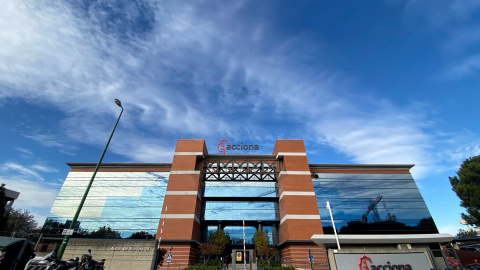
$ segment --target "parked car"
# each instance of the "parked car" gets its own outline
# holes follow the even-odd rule
[[[480,270],[480,263],[472,263],[474,264],[470,264],[463,266],[467,269],[478,269]]]
[[[468,251],[478,252],[478,251],[475,247],[471,246],[463,246],[458,249]]]

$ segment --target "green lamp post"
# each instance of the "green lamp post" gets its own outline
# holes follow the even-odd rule
[[[114,127],[105,147],[101,156],[98,162],[91,178],[80,203],[75,214],[69,227],[70,231],[72,228],[73,230],[75,225],[83,206],[92,184],[98,170],[101,164],[112,137],[118,124],[124,109],[121,104],[120,100],[116,99],[115,98],[115,102],[121,109],[120,115],[119,115]],[[64,239],[61,246],[60,247],[57,255],[58,259],[61,259],[70,238],[70,235],[65,235]]]

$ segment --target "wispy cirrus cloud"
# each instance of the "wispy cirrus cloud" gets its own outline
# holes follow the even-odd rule
[[[43,164],[39,163],[28,165],[24,165],[17,162],[4,162],[0,168],[0,182],[6,184],[6,188],[19,192],[21,192],[17,200],[15,200],[13,207],[17,209],[21,208],[29,210],[34,216],[39,225],[42,225],[50,208],[54,201],[60,187],[63,182],[46,181],[42,173],[54,173],[59,172],[57,168],[47,166]]]
[[[84,144],[103,148],[120,110],[113,102],[114,97],[122,100],[125,111],[108,150],[134,162],[171,162],[176,138],[201,138],[216,142],[220,136],[235,140],[257,140],[271,146],[276,138],[301,138],[315,143],[311,148],[327,147],[356,163],[399,163],[416,164],[413,175],[418,179],[441,166],[450,168],[464,153],[477,153],[475,136],[464,138],[457,134],[440,135],[431,104],[418,104],[415,99],[388,100],[388,88],[373,91],[365,87],[360,77],[337,69],[326,60],[332,52],[328,41],[315,27],[309,32],[295,31],[285,34],[283,30],[292,26],[274,20],[275,11],[266,2],[240,1],[224,6],[212,1],[193,2],[121,1],[65,1],[57,4],[42,0],[3,0],[0,17],[0,103],[18,99],[44,107],[54,108],[55,130],[18,128],[19,133],[42,146],[67,152]],[[475,74],[477,69],[474,44],[478,41],[477,24],[470,21],[479,9],[478,1],[412,1],[395,3],[405,8],[406,21],[427,32],[436,34],[440,42],[434,44],[446,58],[446,72],[459,78]],[[21,188],[15,181],[39,190],[52,201],[60,185],[55,181],[46,192],[39,184],[43,173],[55,173],[54,169],[39,163],[6,162],[3,170],[13,188]],[[29,206],[39,203],[36,196]],[[39,119],[31,114],[32,121]]]
[[[12,171],[19,174],[23,176],[29,176],[34,178],[38,180],[44,181],[44,179],[41,175],[36,169],[29,167],[24,166],[18,163],[11,162],[7,162],[2,165],[2,171],[7,172],[12,172]]]
[[[429,145],[428,132],[412,120],[412,113],[396,108],[395,113],[387,112],[389,106],[382,107],[382,97],[378,101],[359,98],[353,89],[358,87],[354,78],[325,66],[321,62],[326,45],[304,33],[281,40],[273,34],[267,21],[253,20],[248,24],[238,24],[245,2],[227,6],[217,6],[209,4],[169,4],[158,6],[155,1],[143,1],[144,6],[133,3],[122,5],[111,2],[108,10],[104,3],[49,5],[41,1],[26,1],[22,7],[10,2],[2,17],[0,41],[7,44],[0,53],[0,70],[1,96],[12,98],[16,97],[51,104],[65,112],[66,116],[61,123],[63,134],[73,141],[102,146],[110,133],[118,110],[112,103],[113,98],[121,98],[126,110],[112,144],[118,146],[108,149],[137,161],[146,161],[153,156],[167,163],[171,152],[172,138],[187,137],[216,138],[220,133],[238,138],[246,135],[263,138],[270,132],[296,138],[306,136],[314,137],[351,157],[356,162],[398,162],[419,163]],[[46,146],[62,148],[66,144],[57,136],[48,136],[39,134],[25,136]],[[158,133],[158,140],[145,135],[142,131]],[[298,128],[293,129],[282,125],[286,120]],[[126,21],[120,20],[121,15],[132,19]],[[392,122],[396,123],[395,127],[384,126]],[[362,108],[353,104],[368,104]],[[314,67],[310,61],[317,59]]]
[[[20,192],[18,199],[14,201],[13,207],[16,209],[27,209],[33,214],[39,226],[43,224],[54,201],[58,193],[60,185],[59,183],[39,182],[34,180],[24,179],[28,177],[17,176],[11,176],[13,177],[0,176],[0,182],[6,184],[6,188],[19,192]]]
[[[30,157],[34,156],[34,154],[32,150],[20,147],[17,147],[16,150],[21,153],[25,157]]]
[[[27,134],[22,135],[27,138],[37,142],[41,145],[49,147],[64,147],[64,144],[63,144],[59,141],[57,136],[44,134],[35,134],[33,135]]]
[[[113,141],[110,150],[128,157],[135,161],[147,161],[149,157],[168,162],[172,137],[190,137],[215,138],[220,134],[227,134],[232,137],[257,136],[272,129],[266,122],[288,121],[299,127],[293,130],[274,124],[276,133],[289,137],[313,137],[320,143],[325,143],[361,163],[415,163],[417,172],[426,171],[425,164],[433,162],[426,154],[435,141],[422,121],[423,113],[405,105],[386,104],[381,98],[363,98],[352,90],[359,87],[353,78],[320,64],[326,45],[304,34],[279,40],[268,31],[270,26],[265,22],[255,21],[250,25],[239,25],[237,19],[245,2],[232,6],[214,7],[222,11],[211,13],[212,6],[199,4],[167,5],[160,7],[154,1],[143,1],[150,11],[131,3],[125,6],[112,4],[114,8],[109,14],[101,3],[45,6],[43,2],[26,1],[22,9],[10,1],[8,16],[13,22],[0,38],[15,40],[0,55],[11,67],[1,66],[2,96],[36,99],[53,104],[66,113],[66,118],[61,122],[63,133],[71,140],[102,146],[109,134],[118,110],[111,102],[116,96],[123,101],[126,111]],[[411,1],[407,6],[408,10],[419,7],[428,10],[428,22],[435,27],[445,27],[438,16],[444,12],[431,5]],[[25,136],[46,146],[62,148],[66,145],[59,137],[39,134]],[[443,20],[456,20],[465,10],[450,4],[450,15]],[[475,66],[475,62],[456,68],[459,74],[470,72]],[[107,23],[121,15],[131,18],[130,22]],[[154,132],[159,135],[158,140],[132,130]],[[232,119],[248,124],[242,128],[231,123]],[[308,58],[316,58],[318,63],[313,70]],[[24,55],[12,61],[11,55]],[[204,16],[205,11],[212,15],[207,20]],[[264,121],[255,121],[261,114]],[[274,47],[265,48],[275,40]],[[26,35],[30,31],[37,34]],[[46,91],[36,91],[40,87]]]
[[[469,57],[459,63],[455,63],[453,64],[449,67],[445,69],[444,73],[447,77],[451,79],[455,79],[467,76],[473,74],[479,73],[480,69],[480,54],[478,55],[467,56]]]
[[[37,171],[46,172],[58,172],[58,169],[39,164],[35,164],[31,166],[32,169]]]
[[[38,180],[40,180],[44,181],[44,179],[41,174],[41,172],[48,172],[46,173],[58,172],[58,169],[40,164],[34,164],[27,166],[21,164],[16,162],[4,162],[1,169],[4,173],[8,173],[11,175],[20,175],[23,177],[32,177]]]
[[[414,28],[418,26],[425,28],[434,33],[440,38],[439,52],[441,52],[447,63],[443,71],[439,71],[443,78],[458,79],[468,76],[473,75],[475,70],[478,70],[479,62],[479,53],[477,44],[480,39],[480,24],[475,19],[480,11],[480,2],[473,0],[464,1],[460,0],[450,1],[437,1],[429,0],[425,1],[411,0],[405,3],[405,16],[408,20],[409,24],[415,24]],[[462,62],[458,63],[458,58],[464,58]]]

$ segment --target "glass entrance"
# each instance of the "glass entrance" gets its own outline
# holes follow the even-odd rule
[[[256,265],[255,254],[253,249],[247,249],[246,248],[245,253],[243,249],[233,249],[231,254],[232,258],[232,268],[235,269],[256,269]]]

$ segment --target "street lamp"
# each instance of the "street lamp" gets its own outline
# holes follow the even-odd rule
[[[115,98],[115,103],[122,109],[120,113],[110,136],[108,140],[101,156],[98,162],[91,178],[76,212],[69,227],[69,231],[70,230],[74,229],[75,224],[81,211],[87,196],[92,184],[101,163],[108,147],[124,109],[121,104],[120,100],[116,99]],[[65,250],[66,246],[68,243],[70,236],[70,235],[66,234],[57,255],[58,259],[61,259]]]
[[[338,237],[336,230],[334,221],[331,209],[329,202],[330,201],[326,201],[326,207],[329,211],[331,219],[331,220],[333,227],[334,233],[336,240],[338,249],[341,250],[340,245]]]

